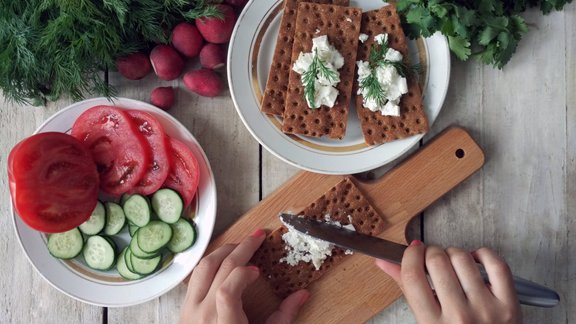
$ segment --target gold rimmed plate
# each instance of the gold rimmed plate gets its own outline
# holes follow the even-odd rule
[[[416,136],[376,146],[368,146],[364,141],[354,105],[350,106],[346,136],[341,140],[336,140],[284,134],[281,130],[282,118],[266,115],[260,111],[260,105],[273,55],[282,15],[283,0],[260,0],[249,2],[240,15],[230,43],[228,55],[228,80],[233,100],[240,118],[251,133],[267,150],[281,159],[299,168],[314,172],[330,174],[352,174],[377,168],[397,158],[418,142],[423,135]],[[421,67],[420,82],[423,90],[425,110],[431,125],[440,112],[448,87],[450,68],[450,58],[446,38],[440,34],[436,34],[429,38],[421,38],[409,42],[411,62],[419,63]],[[350,6],[361,8],[365,11],[380,8],[384,3],[372,0],[352,0]]]
[[[193,218],[198,232],[196,243],[190,249],[165,259],[160,269],[155,273],[139,280],[127,281],[120,276],[116,270],[98,271],[90,269],[80,257],[70,260],[60,260],[51,256],[47,248],[47,236],[27,226],[13,210],[13,221],[17,236],[24,252],[35,269],[53,286],[67,295],[83,302],[100,306],[113,307],[129,306],[145,302],[160,296],[176,286],[186,278],[201,258],[209,242],[214,226],[216,214],[216,187],[214,177],[208,160],[200,145],[189,131],[171,115],[149,104],[132,99],[116,98],[112,102],[105,98],[94,98],[75,103],[59,111],[40,126],[35,133],[54,131],[61,132],[68,132],[78,116],[88,108],[99,105],[113,105],[120,108],[141,110],[153,114],[162,125],[168,135],[180,140],[192,150],[199,163],[200,181],[197,193],[187,217]],[[127,245],[130,239],[128,231],[124,229],[120,234],[114,237],[115,242],[122,248]]]

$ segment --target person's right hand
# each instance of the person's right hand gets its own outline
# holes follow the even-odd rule
[[[493,251],[487,248],[482,248],[470,253],[456,248],[449,248],[445,250],[435,246],[427,247],[419,241],[414,241],[405,251],[401,266],[382,260],[376,260],[376,265],[392,277],[400,286],[410,307],[419,323],[521,323],[521,313],[513,282],[511,271],[505,262]],[[490,284],[485,284],[481,276],[476,262],[482,264],[487,272]],[[425,274],[428,273],[434,287],[433,291]]]

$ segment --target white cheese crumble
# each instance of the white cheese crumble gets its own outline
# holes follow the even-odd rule
[[[352,22],[352,19],[348,17],[346,17],[346,21],[348,22]]]
[[[359,37],[360,42],[364,43],[364,42],[368,40],[369,36],[367,34],[361,33],[360,32]]]
[[[321,30],[317,29],[315,31],[316,34],[320,33],[320,31]]]
[[[287,224],[283,224],[288,228],[288,232],[287,232],[281,236],[286,245],[287,255],[279,260],[280,262],[284,262],[292,266],[296,265],[301,261],[313,264],[316,270],[319,270],[325,259],[332,255],[332,251],[334,247],[331,243],[318,239],[312,237],[296,230],[291,226]],[[356,230],[352,224],[342,225],[340,222],[331,220],[330,215],[325,215],[325,221],[332,224],[346,228],[350,230]],[[351,250],[346,250],[344,254],[353,254]],[[350,221],[352,216],[348,216]]]
[[[376,67],[375,72],[377,79],[385,93],[386,104],[380,106],[375,98],[367,98],[368,89],[361,87],[358,90],[357,94],[362,95],[364,107],[374,112],[380,111],[382,115],[391,116],[400,116],[400,109],[399,104],[401,96],[408,92],[407,80],[399,74],[395,67],[389,64],[387,64]],[[357,61],[358,71],[358,79],[359,85],[365,79],[372,74],[369,62],[363,61]],[[402,54],[398,51],[389,47],[384,58],[391,62],[400,62],[403,58]],[[388,39],[388,34],[380,34],[374,37],[375,42],[381,45],[387,43]]]
[[[313,62],[316,52],[319,59],[327,69],[333,71],[336,77],[332,79],[328,79],[323,75],[317,72],[314,82],[314,102],[311,102],[306,98],[309,108],[318,108],[323,105],[332,108],[336,101],[339,92],[335,87],[340,81],[340,74],[338,71],[344,64],[344,59],[340,52],[336,50],[334,46],[330,44],[326,35],[322,35],[313,39],[312,52],[308,53],[300,52],[298,59],[295,62],[292,69],[301,75],[301,79],[304,85],[302,78],[304,73],[308,71]]]

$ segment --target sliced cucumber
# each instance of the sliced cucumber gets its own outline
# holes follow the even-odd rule
[[[135,273],[143,275],[147,275],[153,273],[158,267],[160,263],[161,259],[161,255],[157,255],[156,257],[149,259],[142,259],[137,257],[133,254],[131,254],[131,263]]]
[[[125,203],[132,195],[126,193],[122,194],[122,195],[120,199],[120,205],[122,205],[122,207]]]
[[[181,218],[175,223],[170,225],[173,231],[173,235],[171,239],[167,245],[167,247],[171,252],[176,253],[181,252],[187,249],[193,245],[196,239],[196,232],[194,227],[187,219]]]
[[[104,205],[102,202],[98,201],[95,208],[92,213],[89,219],[85,222],[79,226],[81,232],[87,235],[93,235],[97,234],[103,230],[106,222],[106,214]]]
[[[52,234],[49,236],[47,246],[50,254],[57,258],[62,259],[71,259],[79,255],[82,250],[84,243],[82,235],[77,227],[71,230],[66,232]]]
[[[129,247],[125,247],[124,249],[118,257],[117,260],[117,269],[120,275],[124,278],[130,280],[136,280],[141,278],[144,276],[135,273],[129,270],[127,267],[125,260],[125,254]]]
[[[125,251],[125,253],[124,257],[127,268],[132,272],[134,272],[134,269],[132,265],[131,259],[132,253],[130,249],[128,247]]]
[[[175,191],[171,189],[165,188],[166,189],[161,189],[154,193],[151,199],[152,208],[158,216],[160,220],[170,224],[176,223],[181,216],[184,207],[182,199],[179,194]]]
[[[97,270],[108,270],[114,265],[116,257],[115,253],[114,248],[110,242],[101,236],[96,235],[88,238],[85,244],[83,251],[83,255],[87,265],[91,268]]]
[[[129,233],[131,237],[133,237],[135,232],[139,229],[139,227],[133,224],[130,224],[129,222]]]
[[[156,253],[150,253],[142,251],[138,245],[137,240],[137,238],[139,230],[134,234],[134,235],[131,240],[129,246],[131,253],[140,258],[144,258],[144,259],[148,258],[152,258],[156,256],[158,254]]]
[[[146,225],[150,222],[151,216],[151,212],[150,205],[146,197],[141,195],[135,194],[127,198],[123,205],[124,212],[128,220],[135,225],[142,227]]]
[[[172,236],[172,231],[171,227],[167,224],[163,222],[159,221],[152,221],[147,225],[143,227],[138,230],[135,236],[137,240],[137,244],[140,249],[145,252],[153,253],[159,250],[167,244],[170,240]]]
[[[113,202],[105,202],[106,218],[106,224],[104,228],[104,234],[109,235],[116,235],[121,231],[124,226],[126,222],[126,218],[123,210],[121,206]]]

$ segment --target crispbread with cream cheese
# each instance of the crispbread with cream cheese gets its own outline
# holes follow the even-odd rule
[[[295,32],[290,67],[294,64],[301,52],[308,53],[312,51],[312,39],[326,34],[329,42],[344,56],[344,65],[339,71],[341,80],[336,87],[339,92],[335,105],[331,108],[325,106],[315,109],[309,108],[304,96],[304,88],[301,82],[301,75],[290,68],[290,73],[283,117],[283,125],[282,129],[285,133],[298,134],[317,137],[326,136],[336,139],[342,139],[345,133],[352,91],[361,19],[361,9],[341,6],[316,4],[301,2],[298,7]]]
[[[275,293],[280,297],[284,297],[295,291],[306,287],[321,277],[324,273],[338,264],[346,255],[344,250],[336,247],[332,249],[332,255],[325,259],[319,270],[315,270],[314,264],[300,261],[295,267],[279,260],[286,256],[286,245],[281,236],[288,231],[286,227],[282,226],[268,235],[262,245],[252,258],[251,263],[259,267],[264,277],[270,284]],[[327,214],[332,221],[337,221],[344,225],[352,223],[357,232],[370,235],[377,235],[385,229],[385,222],[350,178],[346,178],[298,214],[320,220],[324,220]]]
[[[304,0],[285,0],[283,7],[283,15],[281,20],[279,33],[276,40],[276,45],[261,105],[261,111],[268,114],[281,116],[283,114],[291,61],[291,52],[294,36],[294,31],[296,24],[296,13],[298,4]],[[306,0],[306,2],[337,5],[348,6],[350,0]]]
[[[356,99],[356,108],[358,117],[361,123],[362,130],[366,144],[375,145],[427,132],[429,128],[428,121],[423,106],[421,89],[415,76],[408,77],[408,93],[402,96],[400,102],[400,116],[383,116],[379,111],[373,112],[369,109],[363,107],[363,96],[357,95]],[[374,37],[379,34],[388,33],[389,46],[401,52],[406,61],[408,50],[406,39],[394,5],[388,5],[379,9],[363,13],[362,20],[361,33],[368,35],[368,40],[359,45],[357,59],[367,61],[372,46],[375,42]],[[355,89],[358,89],[357,79],[355,81]]]

